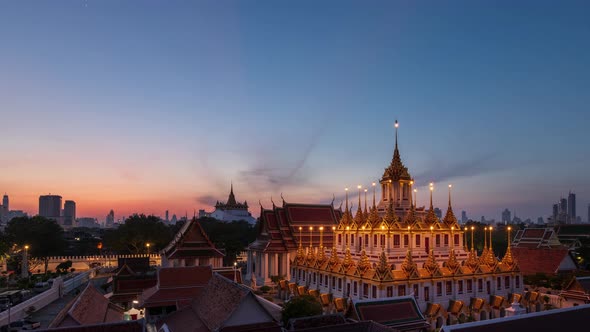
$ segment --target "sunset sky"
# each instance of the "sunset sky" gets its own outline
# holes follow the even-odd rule
[[[571,189],[577,193],[579,214],[585,220],[590,194],[590,135],[590,2],[584,1],[413,1],[29,1],[0,1],[0,192],[9,194],[12,208],[37,214],[39,195],[50,193],[77,201],[77,216],[103,218],[113,208],[117,218],[136,212],[164,215],[165,209],[180,216],[202,208],[210,211],[216,200],[226,200],[231,180],[238,200],[247,200],[257,217],[259,199],[266,208],[279,201],[281,192],[288,202],[329,203],[335,193],[337,206],[346,188],[377,181],[391,160],[394,142],[393,122],[399,120],[400,155],[418,184],[418,205],[427,204],[427,182],[435,181],[435,204],[446,210],[446,186],[452,182],[455,213],[466,210],[470,218],[499,218],[506,207],[522,218],[548,217],[552,204]]]

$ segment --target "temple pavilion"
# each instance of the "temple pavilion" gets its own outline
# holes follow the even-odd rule
[[[350,207],[349,194],[347,189],[344,210],[328,205],[295,204],[283,202],[283,207],[261,208],[261,225],[257,239],[248,247],[248,273],[246,279],[254,279],[258,285],[267,284],[274,275],[282,276],[290,282],[290,294],[295,295],[304,292],[318,294],[322,298],[339,298],[355,300],[376,299],[413,295],[422,311],[427,312],[448,305],[451,300],[463,304],[478,298],[489,303],[487,310],[493,310],[491,299],[498,297],[508,300],[512,294],[523,292],[523,280],[517,264],[508,246],[505,256],[498,260],[493,251],[490,232],[486,232],[486,241],[483,252],[478,254],[473,245],[473,229],[461,228],[453,212],[450,185],[447,212],[441,221],[434,212],[432,197],[433,183],[430,184],[430,208],[417,207],[415,201],[414,179],[404,165],[398,147],[398,125],[396,120],[395,145],[392,160],[379,180],[380,196],[376,192],[377,183],[372,186],[372,204],[367,204],[367,191],[358,186],[358,200],[355,213]],[[362,202],[364,192],[364,208]]]

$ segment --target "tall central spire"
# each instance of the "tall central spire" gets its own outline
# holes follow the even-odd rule
[[[383,176],[382,181],[386,181],[390,180],[397,181],[401,179],[406,180],[412,180],[406,167],[402,163],[398,147],[398,132],[399,124],[397,120],[396,120],[394,125],[395,129],[395,147],[393,157],[391,163],[388,168],[386,168]]]
[[[399,125],[397,119],[395,121],[395,150],[399,155],[398,148],[398,129]]]
[[[227,205],[236,205],[236,200],[233,191],[233,182],[232,180],[230,187],[230,193],[228,198]]]

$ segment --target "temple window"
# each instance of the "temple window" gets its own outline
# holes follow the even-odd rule
[[[319,285],[322,285],[323,281],[323,277],[322,274],[319,274]]]
[[[393,297],[393,286],[388,286],[386,290],[387,290],[387,297]]]
[[[358,292],[357,281],[354,281],[353,284],[353,291],[354,295],[357,295]]]
[[[436,287],[436,293],[438,297],[442,296],[442,282],[437,282]]]
[[[497,277],[497,290],[501,290],[501,277]]]
[[[451,295],[452,293],[452,281],[446,281],[446,295]]]
[[[363,298],[369,298],[369,285],[365,283],[363,285]]]
[[[328,277],[329,276],[325,275],[324,283],[327,287],[328,285]]]
[[[483,290],[483,281],[482,279],[478,279],[478,292],[482,292]]]
[[[444,245],[447,246],[449,245],[449,236],[450,235],[446,234],[444,236]]]
[[[301,273],[302,277],[302,280],[305,281],[306,279],[306,273],[304,272],[305,273]]]
[[[416,247],[420,247],[421,243],[420,245],[420,235],[416,235],[416,238],[415,243]]]
[[[441,240],[440,235],[441,234],[437,234],[436,237],[435,244],[436,242],[436,247],[440,247]]]
[[[418,284],[414,284],[413,287],[413,291],[415,299],[418,300],[419,298],[419,288]]]
[[[467,292],[472,292],[473,288],[473,284],[472,280],[467,280]]]
[[[460,245],[459,240],[460,242],[460,238],[459,234],[454,234],[454,244],[455,246],[459,246]]]
[[[459,280],[458,283],[458,294],[462,294],[463,292],[463,280]]]
[[[398,296],[405,296],[406,294],[406,286],[404,285],[399,285],[398,288]]]
[[[339,278],[338,281],[338,290],[341,291],[342,289],[342,278]]]
[[[429,300],[430,295],[429,291],[429,287],[424,287],[424,299],[427,303]]]
[[[374,234],[374,247],[377,247],[378,245],[378,238],[377,234]]]
[[[505,289],[509,289],[510,287],[510,278],[509,276],[505,276],[505,280],[504,285],[505,283]]]
[[[298,270],[298,279],[301,279],[302,277],[302,275],[301,270]]]
[[[369,242],[369,235],[367,234],[365,234],[365,246],[368,246]]]
[[[404,247],[408,247],[409,245],[409,235],[405,234],[407,235],[404,235]]]
[[[336,282],[336,277],[332,277],[332,283],[331,288],[335,288]]]
[[[373,285],[372,288],[372,298],[377,298],[377,286]]]
[[[313,283],[316,283],[316,274],[314,271],[313,276]]]
[[[342,234],[338,234],[338,245],[341,245],[342,243]]]
[[[385,235],[381,235],[381,246],[384,247],[385,247],[386,242],[386,238]]]
[[[394,248],[399,248],[400,246],[400,237],[397,233],[395,236],[394,234]]]
[[[520,287],[520,278],[521,277],[517,276],[515,278],[515,287],[518,288]]]
[[[350,235],[350,244],[351,246],[354,245],[354,236]]]

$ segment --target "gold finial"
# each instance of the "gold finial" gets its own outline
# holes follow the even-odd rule
[[[430,191],[430,209],[433,210],[433,197],[432,199],[434,187],[434,183],[431,182],[429,187]]]
[[[448,195],[449,203],[448,201],[449,207],[453,206],[451,204],[451,190],[452,186],[450,183],[448,186],[449,190]]]
[[[414,206],[417,207],[417,189],[415,189],[413,190],[414,194]]]
[[[320,233],[320,248],[323,248],[323,233],[324,227],[322,226],[319,227]]]
[[[301,249],[302,245],[302,228],[303,227],[299,226],[299,246]]]
[[[475,227],[473,226],[471,226],[471,249],[473,252],[474,248],[474,231]]]
[[[313,228],[311,225],[309,228],[310,234],[309,232],[310,244],[310,250],[312,247],[312,234]]]

